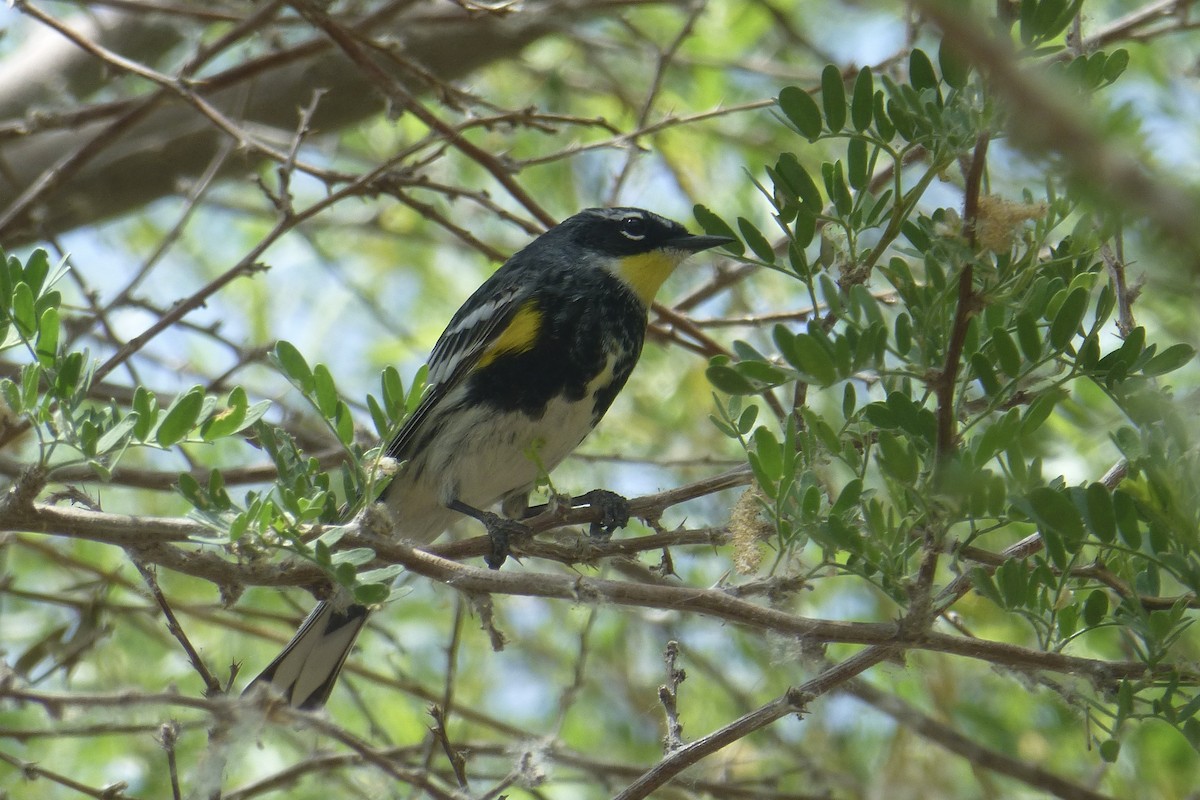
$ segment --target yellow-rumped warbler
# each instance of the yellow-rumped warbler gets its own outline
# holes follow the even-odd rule
[[[422,543],[433,540],[462,513],[482,521],[499,544],[488,564],[496,568],[503,559],[503,531],[513,523],[485,510],[504,499],[507,507],[521,505],[540,474],[561,462],[597,424],[627,380],[642,350],[650,305],[661,284],[688,255],[731,241],[728,237],[690,234],[681,224],[637,208],[586,209],[541,235],[502,265],[457,311],[431,352],[426,393],[385,452],[403,464],[381,496],[396,522],[396,535]],[[368,614],[366,607],[328,601],[319,603],[281,654],[250,684],[269,683],[295,707],[313,708],[323,705]]]

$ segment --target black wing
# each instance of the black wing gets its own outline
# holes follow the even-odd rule
[[[408,447],[419,438],[423,426],[443,399],[469,375],[481,358],[512,321],[527,295],[527,290],[516,284],[500,285],[496,291],[488,291],[499,282],[488,281],[461,307],[437,341],[430,355],[427,388],[421,401],[386,448],[387,457],[406,459]]]

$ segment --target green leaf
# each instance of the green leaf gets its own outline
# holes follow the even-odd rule
[[[739,256],[745,252],[745,248],[732,227],[716,214],[702,204],[696,204],[693,209],[694,217],[707,234],[731,237],[732,241],[720,247]]]
[[[783,468],[783,460],[782,447],[772,432],[764,426],[760,426],[754,430],[752,438],[754,445],[754,449],[757,454],[761,464],[771,477],[777,480],[781,476]]]
[[[1072,553],[1077,552],[1086,535],[1081,516],[1078,509],[1063,492],[1047,487],[1037,487],[1029,493],[1028,499],[1035,516],[1043,529],[1049,528],[1062,537],[1063,545]]]
[[[338,584],[345,587],[353,587],[356,583],[356,571],[353,564],[343,562],[333,566],[331,571],[333,577]]]
[[[1059,35],[1069,25],[1081,6],[1083,0],[1074,0],[1069,4],[1064,0],[1040,0],[1033,21],[1035,32],[1038,38],[1045,40],[1051,39]]]
[[[820,213],[824,205],[817,185],[795,155],[791,153],[782,153],[775,168],[778,175],[786,184],[791,193],[799,199],[809,210],[810,214],[815,215]]]
[[[274,360],[282,370],[285,375],[305,394],[310,394],[313,390],[313,374],[302,354],[294,345],[284,340],[279,340],[276,344],[273,353]]]
[[[864,418],[873,426],[882,429],[891,429],[900,427],[891,409],[887,403],[877,401],[866,405],[863,409]]]
[[[736,429],[739,434],[744,435],[748,434],[753,428],[758,415],[759,409],[758,405],[749,405],[743,411],[736,422]]]
[[[860,138],[852,138],[847,145],[847,178],[849,185],[857,191],[861,191],[867,187],[869,180],[869,163],[867,142]]]
[[[856,407],[857,397],[853,382],[847,382],[844,387],[843,393],[842,408],[843,417],[848,420],[852,417]]]
[[[1040,359],[1042,352],[1042,341],[1034,315],[1022,310],[1016,317],[1017,338],[1022,352],[1027,360],[1034,363]]]
[[[1099,754],[1102,760],[1109,764],[1114,763],[1118,760],[1120,752],[1120,742],[1115,739],[1108,739],[1100,743],[1099,748]]]
[[[994,579],[994,575],[984,568],[976,566],[970,569],[968,574],[971,579],[971,584],[979,594],[990,600],[998,606],[1003,607],[1004,603]]]
[[[897,352],[902,356],[906,355],[910,350],[912,345],[912,326],[911,319],[907,313],[902,312],[896,317],[894,336]]]
[[[992,343],[1000,368],[1011,377],[1017,377],[1021,370],[1022,359],[1016,345],[1006,330],[1001,327],[995,327],[992,332]]]
[[[57,354],[60,328],[58,310],[54,307],[49,307],[43,312],[39,321],[37,341],[35,351],[38,359],[45,366],[50,367],[54,365]]]
[[[367,606],[375,605],[384,602],[390,596],[390,585],[382,583],[370,583],[366,584],[360,584],[354,587],[353,592],[355,602],[360,605]]]
[[[1099,539],[1106,543],[1112,543],[1116,536],[1116,515],[1111,495],[1107,487],[1100,483],[1094,481],[1086,488],[1086,497],[1087,517],[1089,526]]]
[[[232,389],[227,400],[226,409],[210,418],[201,426],[200,435],[206,441],[213,441],[230,435],[241,429],[244,425],[248,409],[248,398],[244,389],[239,386]]]
[[[354,437],[354,433],[353,416],[345,402],[337,400],[333,417],[333,428],[342,444],[348,447],[353,443]]]
[[[1118,349],[1109,353],[1102,358],[1095,367],[1100,370],[1114,370],[1121,371],[1133,364],[1141,355],[1145,346],[1146,332],[1142,326],[1138,326],[1127,334],[1123,343]],[[1120,377],[1124,377],[1123,371]]]
[[[938,54],[939,66],[945,83],[955,89],[962,90],[967,84],[971,69],[970,61],[965,58],[961,50],[950,38],[945,38],[940,44]]]
[[[718,390],[731,395],[747,395],[756,393],[756,388],[736,370],[726,364],[719,364],[713,363],[706,368],[706,375],[710,383]]]
[[[828,308],[829,313],[837,317],[843,316],[844,312],[841,295],[834,281],[827,272],[821,272],[818,276],[818,285],[820,286],[821,296]],[[853,306],[854,310],[858,310],[857,306]]]
[[[852,200],[847,187],[841,160],[830,163],[826,162],[822,164],[822,173],[827,192],[837,211],[842,217],[848,217],[852,210]]]
[[[1099,340],[1096,334],[1093,333],[1086,336],[1079,348],[1076,360],[1078,364],[1083,370],[1090,371],[1096,368],[1099,358]]]
[[[80,385],[83,374],[84,356],[82,352],[75,351],[66,354],[58,366],[54,381],[54,395],[62,401],[72,397]],[[91,370],[84,382],[90,381]]]
[[[845,127],[847,112],[847,104],[845,90],[841,73],[837,66],[830,64],[824,68],[821,78],[822,100],[827,126],[830,131],[835,133],[841,131]]]
[[[862,132],[869,128],[872,122],[875,92],[872,73],[870,67],[864,67],[859,72],[854,85],[850,107],[851,119],[853,126],[857,131]]]
[[[237,431],[245,430],[259,421],[271,407],[271,401],[267,400],[261,400],[250,406],[242,422]]]
[[[1059,638],[1066,639],[1071,637],[1078,628],[1079,609],[1077,605],[1069,603],[1061,608],[1058,613],[1057,626]],[[1036,602],[1037,597],[1035,593],[1031,592],[1027,600]]]
[[[1140,515],[1137,509],[1136,502],[1132,496],[1123,490],[1117,489],[1112,494],[1113,508],[1118,530],[1122,540],[1131,548],[1135,550],[1140,549],[1142,542]]]
[[[778,99],[779,106],[787,118],[793,123],[803,136],[811,142],[815,142],[820,137],[822,130],[822,120],[819,106],[809,93],[798,87],[788,86],[781,90]]]
[[[1017,432],[1020,413],[1018,409],[1012,408],[996,422],[989,426],[973,441],[976,463],[981,464],[990,459],[998,453],[1008,448]]]
[[[876,91],[873,102],[874,110],[873,114],[875,127],[882,141],[889,142],[893,139],[896,131],[894,126],[888,116],[885,107],[886,97],[882,91]]]
[[[853,509],[858,503],[862,495],[863,483],[861,479],[854,478],[845,485],[831,509],[831,515],[841,515]]]
[[[919,91],[926,89],[937,90],[939,82],[931,61],[926,53],[919,49],[915,49],[910,53],[909,64],[909,77],[911,85]]]
[[[379,401],[374,395],[368,393],[367,400],[368,411],[377,435],[381,438],[385,438],[389,436],[392,426],[389,418]]]
[[[1021,435],[1030,436],[1037,431],[1049,417],[1063,396],[1059,392],[1049,391],[1036,398],[1025,413],[1021,423]]]
[[[37,325],[37,320],[33,293],[28,284],[21,282],[15,285],[13,295],[13,305],[12,310],[13,320],[22,336],[26,338],[32,337],[36,331]]]
[[[745,217],[737,217],[738,228],[744,241],[757,258],[769,264],[774,264],[776,256],[774,251],[766,237]]]
[[[753,384],[772,386],[779,385],[787,381],[789,377],[788,372],[775,365],[762,360],[747,360],[736,363],[733,368]]]
[[[332,419],[336,413],[339,401],[335,384],[329,369],[323,363],[319,363],[312,369],[313,398],[321,415],[327,419]]]
[[[1088,596],[1084,603],[1082,615],[1085,623],[1090,629],[1099,625],[1104,619],[1108,612],[1109,606],[1109,599],[1107,593],[1101,589],[1094,589]]]
[[[1089,292],[1081,286],[1070,291],[1055,314],[1050,326],[1049,335],[1049,341],[1054,348],[1059,351],[1064,350],[1078,331],[1088,306]]]
[[[1037,30],[1035,24],[1035,18],[1039,3],[1039,0],[1021,0],[1019,10],[1019,32],[1022,43],[1026,45],[1031,45],[1035,39],[1037,34]]]
[[[196,423],[204,404],[205,395],[203,387],[197,385],[175,399],[164,415],[156,433],[156,441],[162,448],[170,447],[185,438]]]
[[[49,257],[47,251],[42,248],[37,248],[30,255],[25,264],[22,276],[23,282],[27,284],[34,296],[38,295],[43,291],[45,279],[49,273]]]
[[[1183,367],[1195,357],[1196,351],[1192,346],[1184,343],[1177,343],[1150,358],[1141,370],[1144,375],[1153,376],[1165,374]]]
[[[132,408],[137,417],[137,424],[134,430],[134,438],[140,441],[146,441],[153,430],[158,416],[158,404],[156,396],[144,387],[138,386],[134,393]]]
[[[202,491],[200,485],[194,476],[189,473],[184,472],[179,474],[177,483],[181,494],[190,504],[199,509],[203,509],[207,504],[207,500]]]
[[[381,391],[384,408],[390,421],[396,421],[404,416],[406,409],[406,396],[401,376],[395,367],[390,365],[381,372]]]
[[[1029,570],[1023,561],[1010,558],[998,567],[995,574],[996,583],[1005,607],[1012,608],[1024,606],[1029,585]]]
[[[889,473],[901,483],[910,484],[919,476],[919,463],[915,451],[900,439],[892,434],[881,430],[878,436],[878,443],[880,451],[880,463],[884,470]]]
[[[970,359],[970,363],[973,373],[978,380],[985,393],[990,397],[997,395],[1001,390],[1001,386],[990,361],[981,353],[975,353]]]
[[[1109,84],[1115,82],[1124,72],[1128,66],[1129,62],[1129,53],[1124,49],[1118,49],[1110,53],[1105,65],[1103,75],[1104,81]]]
[[[782,355],[795,368],[810,378],[808,382],[823,386],[828,386],[839,380],[831,355],[815,338],[808,334],[794,334],[782,325],[776,325],[773,334]]]
[[[335,565],[348,564],[355,566],[362,566],[367,564],[374,560],[376,554],[373,549],[364,547],[342,550],[332,554],[330,559],[330,563]]]
[[[390,584],[394,579],[405,571],[403,566],[399,565],[388,565],[388,566],[372,569],[362,571],[358,573],[357,578],[360,582],[365,584],[372,583],[381,583]]]
[[[99,438],[95,446],[95,455],[102,455],[123,446],[131,435],[138,421],[136,413],[132,413],[125,416]]]

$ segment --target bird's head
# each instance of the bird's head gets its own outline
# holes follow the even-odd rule
[[[691,234],[682,224],[642,209],[625,207],[585,209],[558,225],[554,232],[567,236],[574,246],[582,249],[587,257],[596,259],[596,264],[614,274],[629,286],[645,306],[649,307],[662,284],[678,265],[692,254],[732,241],[729,237]]]

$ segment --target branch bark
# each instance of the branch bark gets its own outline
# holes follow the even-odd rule
[[[45,103],[35,117],[32,97],[53,97],[45,91],[58,78],[49,77],[26,88],[18,82],[0,83],[0,122],[0,170],[0,196],[10,198],[0,210],[0,217],[8,216],[14,200],[42,182],[48,185],[8,224],[0,228],[0,241],[11,247],[113,217],[178,191],[180,181],[201,175],[228,136],[178,97],[161,99],[149,108],[136,101],[109,102],[90,109],[92,113],[51,127]],[[316,87],[326,91],[311,123],[316,132],[334,132],[383,111],[386,101],[369,78],[323,37],[242,64],[193,84],[191,90],[219,113],[260,138],[286,148],[296,124],[298,109],[306,106]],[[454,81],[492,62],[516,57],[525,46],[553,31],[579,23],[605,10],[610,4],[562,0],[546,0],[514,13],[494,15],[472,13],[453,3],[411,8],[412,2],[391,2],[355,30],[400,37],[403,57],[442,81]],[[71,66],[61,78],[82,90],[96,87],[91,72],[104,74],[106,65],[97,61],[91,66],[59,45],[42,56],[24,47],[5,60],[5,65],[24,62],[40,73],[66,61]],[[119,43],[142,36],[152,23],[124,15],[113,18],[105,42]],[[249,175],[257,160],[244,155],[224,161],[219,176]],[[380,62],[390,79],[417,93],[425,88],[408,71]],[[162,54],[158,49],[132,48],[130,57],[153,62]],[[70,160],[69,155],[86,149],[86,158]]]

